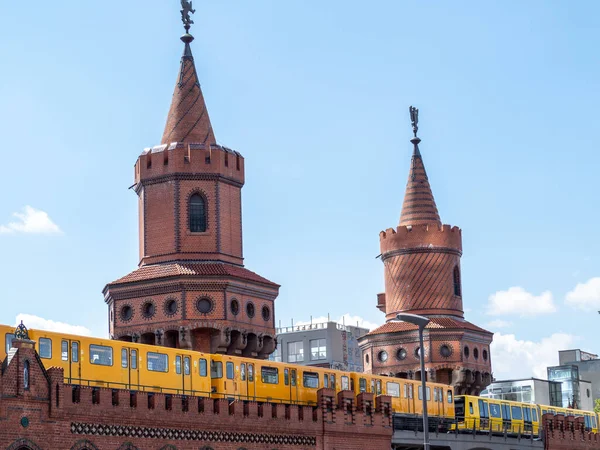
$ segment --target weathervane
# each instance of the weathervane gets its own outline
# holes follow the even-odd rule
[[[195,23],[191,18],[190,14],[194,14],[196,9],[193,9],[192,2],[191,0],[181,0],[181,5],[183,9],[181,10],[182,20],[187,34],[188,33],[191,25]]]
[[[412,126],[413,134],[414,132],[414,137],[417,137],[418,125],[418,115],[419,111],[416,107],[410,106],[409,108]]]

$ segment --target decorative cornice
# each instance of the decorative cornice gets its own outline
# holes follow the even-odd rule
[[[158,176],[141,180],[136,186],[136,191],[145,186],[178,180],[181,181],[197,180],[206,181],[219,181],[239,188],[243,188],[243,183],[233,178],[216,173],[187,173],[184,172],[180,173],[175,173]]]
[[[429,253],[440,253],[449,254],[461,257],[463,252],[454,248],[446,247],[435,247],[418,247],[404,248],[391,251],[385,253],[381,255],[382,262],[391,257],[410,254]]]

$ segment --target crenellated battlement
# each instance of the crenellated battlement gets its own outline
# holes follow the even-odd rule
[[[389,252],[403,249],[436,248],[447,248],[462,252],[462,232],[459,227],[448,225],[426,224],[428,225],[402,226],[398,226],[396,229],[392,228],[380,232],[380,248],[383,255]]]
[[[240,184],[244,185],[244,158],[239,152],[216,144],[187,144],[175,142],[144,149],[135,164],[135,184],[151,179],[176,173],[191,174],[209,174],[220,175]]]

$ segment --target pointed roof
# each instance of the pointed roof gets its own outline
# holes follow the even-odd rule
[[[417,130],[415,121],[413,119],[413,131],[415,136],[411,140],[414,147],[406,190],[399,225],[403,226],[429,224],[436,224],[441,225],[441,221],[428,179],[421,154],[418,145],[422,141],[416,136]]]
[[[179,74],[161,143],[166,144],[174,142],[182,142],[216,144],[216,140],[213,131],[205,102],[200,86],[190,45],[194,38],[187,32],[181,39],[185,45],[184,51],[181,61]]]

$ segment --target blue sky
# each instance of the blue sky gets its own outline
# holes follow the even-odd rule
[[[498,332],[491,358],[497,377],[540,374],[562,345],[600,353],[596,338],[600,305],[598,206],[600,63],[596,56],[600,26],[600,4],[594,1],[568,2],[361,2],[344,0],[289,2],[261,1],[196,1],[193,52],[218,142],[241,152],[247,160],[243,200],[246,267],[282,285],[275,316],[284,324],[319,316],[348,314],[379,324],[384,317],[375,307],[377,293],[383,291],[383,266],[379,260],[379,231],[397,225],[412,152],[408,105],[420,108],[421,149],[442,220],[463,228],[463,293],[467,319]],[[97,336],[107,334],[107,315],[101,291],[106,283],[135,269],[137,262],[137,205],[135,193],[127,189],[133,182],[133,164],[144,147],[159,145],[182,51],[178,1],[88,2],[68,0],[36,3],[33,9],[11,1],[0,4],[0,52],[4,70],[0,72],[0,130],[3,140],[0,215],[0,323],[13,323],[19,313],[85,327]]]

